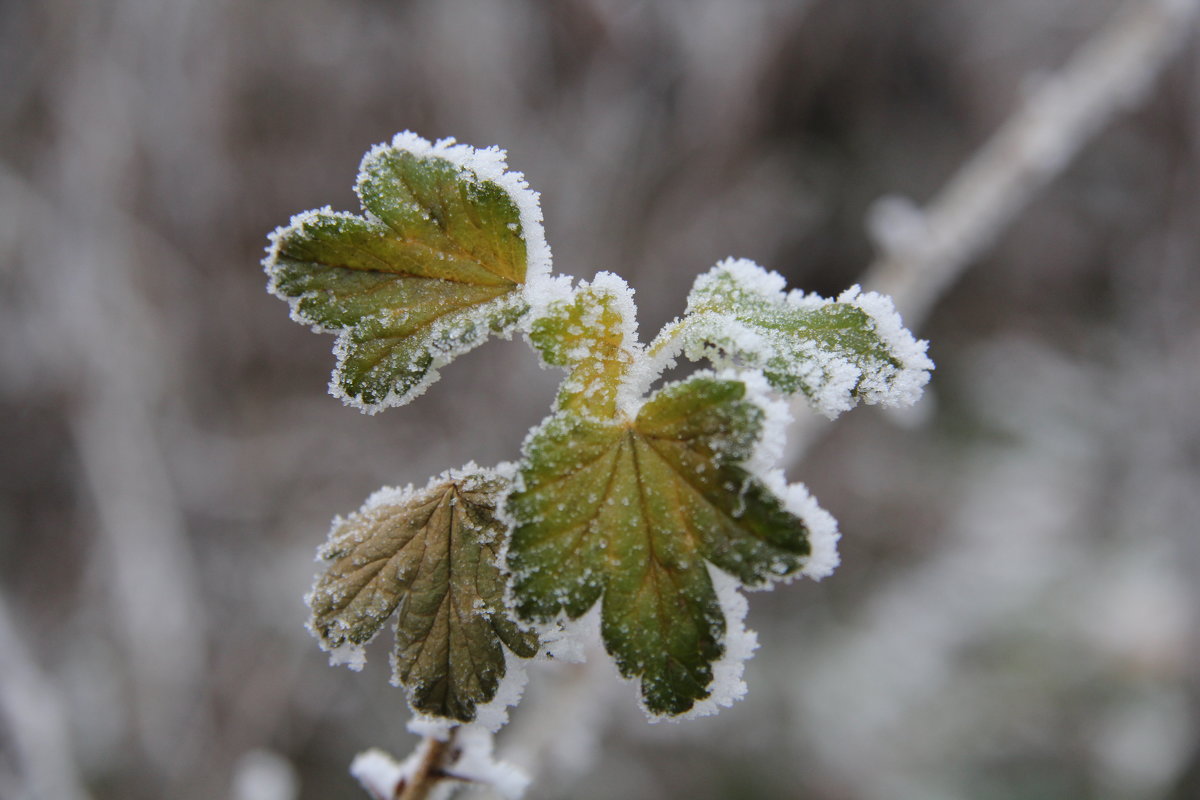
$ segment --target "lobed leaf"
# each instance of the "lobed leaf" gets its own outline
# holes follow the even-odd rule
[[[328,564],[307,599],[313,615],[309,626],[324,648],[332,652],[362,647],[374,637],[394,612],[397,616],[393,661],[394,681],[406,688],[411,707],[422,714],[466,722],[474,721],[477,707],[492,700],[507,669],[503,647],[526,659],[538,651],[537,637],[520,629],[507,615],[503,601],[505,579],[496,560],[507,527],[496,519],[496,497],[507,489],[507,481],[492,472],[477,472],[459,476],[443,475],[421,491],[384,490],[372,497],[358,513],[337,522],[319,557]]]
[[[703,373],[657,391],[631,420],[602,421],[559,410],[530,435],[517,487],[504,506],[514,525],[508,556],[516,613],[528,621],[548,621],[561,614],[577,619],[602,597],[601,632],[607,648],[625,677],[639,677],[645,706],[655,714],[683,714],[712,692],[713,664],[723,656],[726,622],[705,563],[710,563],[752,586],[802,570],[811,549],[807,524],[746,467],[763,431],[763,409],[747,397],[744,382]]]
[[[698,278],[688,300],[687,313],[671,332],[676,345],[692,360],[706,358],[719,365],[732,363],[761,370],[774,389],[788,394],[803,393],[817,410],[831,417],[861,401],[871,404],[910,405],[917,400],[933,366],[926,354],[926,342],[918,342],[903,327],[890,300],[874,293],[863,294],[855,286],[833,301],[800,292],[784,293],[784,278],[745,260],[726,260]]]
[[[270,291],[291,304],[293,317],[319,331],[340,333],[335,350],[338,360],[330,390],[368,412],[409,402],[437,378],[437,368],[484,341],[489,333],[509,334],[528,307],[521,289],[530,277],[530,242],[539,271],[547,262],[535,198],[518,175],[504,172],[503,154],[443,142],[433,145],[411,134],[400,134],[391,145],[377,145],[363,158],[356,188],[364,210],[363,216],[323,209],[300,214],[274,233],[264,266],[270,276]]]

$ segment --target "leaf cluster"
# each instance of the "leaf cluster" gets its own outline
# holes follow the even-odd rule
[[[719,587],[731,582],[752,588],[804,574],[820,578],[836,566],[836,526],[799,485],[788,485],[773,461],[788,418],[783,396],[803,396],[818,412],[833,416],[859,402],[904,405],[916,400],[932,365],[885,298],[852,288],[834,301],[784,290],[783,278],[745,260],[727,260],[697,279],[684,314],[647,346],[638,341],[633,291],[617,276],[603,272],[587,283],[551,275],[536,193],[505,166],[504,154],[405,134],[365,155],[357,184],[362,214],[318,210],[299,215],[274,233],[265,263],[271,291],[291,304],[293,318],[338,337],[331,392],[367,412],[412,401],[456,357],[495,335],[523,334],[544,364],[567,372],[548,417],[528,435],[518,462],[495,469],[467,468],[438,476],[422,489],[383,490],[351,517],[337,520],[320,557],[326,564],[308,598],[312,631],[335,659],[361,662],[361,649],[394,617],[393,673],[417,714],[461,723],[477,719],[483,706],[512,700],[502,687],[521,662],[539,652],[539,637],[599,609],[600,636],[623,676],[640,682],[642,703],[651,714],[671,716],[710,710],[737,697],[740,682],[719,666],[748,654],[739,603]],[[663,369],[681,356],[713,366],[651,391]]]

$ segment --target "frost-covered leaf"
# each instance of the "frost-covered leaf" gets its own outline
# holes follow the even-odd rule
[[[790,504],[747,468],[763,433],[765,411],[740,380],[703,373],[665,387],[649,399],[632,420],[603,421],[559,410],[529,436],[517,487],[504,508],[515,524],[508,555],[517,614],[528,620],[549,621],[561,613],[577,619],[602,597],[601,632],[606,645],[625,677],[640,677],[645,705],[654,714],[681,714],[713,691],[713,664],[724,654],[726,622],[706,565],[707,561],[751,586],[804,570],[812,550],[809,526]]]
[[[745,260],[726,260],[698,278],[689,296],[687,313],[670,332],[670,340],[692,360],[706,358],[719,365],[731,363],[761,370],[774,388],[787,394],[803,392],[818,411],[832,417],[859,402],[896,406],[910,405],[919,398],[933,365],[926,355],[926,342],[915,340],[903,326],[889,298],[851,288],[833,301],[795,291],[784,294],[784,278]]]
[[[496,559],[506,528],[496,517],[496,497],[507,489],[507,481],[492,471],[477,470],[440,476],[423,489],[382,490],[371,497],[359,512],[337,522],[318,556],[327,563],[307,599],[313,614],[309,626],[324,648],[335,654],[352,654],[372,639],[394,612],[398,612],[393,660],[394,681],[406,688],[412,708],[421,714],[467,722],[475,719],[477,706],[492,701],[507,670],[503,646],[522,657],[532,657],[538,649],[536,636],[521,630],[508,617],[503,601],[505,580]]]
[[[529,338],[546,364],[567,368],[570,374],[560,387],[556,402],[556,409],[578,412],[600,420],[611,419],[616,413],[617,397],[625,375],[642,347],[637,340],[633,292],[622,279],[610,273],[601,273],[591,282],[582,284],[567,296],[548,302],[530,325]]]
[[[448,141],[432,144],[407,132],[367,153],[360,167],[356,189],[364,209],[363,216],[323,209],[294,216],[289,225],[274,232],[264,266],[270,276],[270,291],[291,304],[293,318],[320,331],[340,333],[335,349],[338,360],[330,390],[366,411],[407,403],[437,378],[437,368],[485,340],[489,333],[509,334],[527,308],[523,286],[548,271],[549,259],[541,228],[537,198],[519,174],[506,172],[503,151],[475,149]]]

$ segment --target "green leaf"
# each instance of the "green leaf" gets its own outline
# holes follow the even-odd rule
[[[437,368],[484,341],[489,333],[509,334],[528,307],[521,288],[530,277],[531,245],[537,270],[548,266],[535,198],[518,175],[504,172],[503,154],[444,142],[433,145],[411,134],[399,134],[390,146],[377,145],[363,159],[356,188],[364,209],[363,216],[323,209],[299,214],[275,233],[264,266],[270,276],[270,291],[291,304],[293,318],[320,331],[340,333],[335,352],[339,358],[330,390],[368,412],[409,402],[437,378]]]
[[[536,635],[522,631],[507,615],[503,601],[505,579],[495,559],[507,527],[496,519],[496,497],[507,489],[507,481],[493,472],[479,471],[461,475],[443,475],[421,490],[381,490],[357,513],[337,523],[318,555],[327,565],[307,599],[312,612],[310,627],[325,649],[339,655],[362,647],[376,635],[392,614],[398,612],[393,660],[394,681],[406,688],[412,708],[422,714],[467,722],[475,719],[477,707],[492,700],[507,669],[502,645],[520,657],[532,657],[538,648]]]
[[[741,381],[702,373],[659,390],[631,420],[603,422],[570,412],[557,412],[530,435],[517,487],[505,505],[514,525],[508,556],[517,614],[530,621],[549,621],[561,613],[577,619],[602,597],[601,633],[624,676],[640,678],[645,706],[655,714],[681,714],[710,694],[714,664],[724,653],[725,619],[706,566],[707,561],[752,586],[799,571],[810,553],[809,528],[746,466],[763,432],[764,413]]]
[[[567,368],[570,373],[558,392],[555,408],[606,420],[616,416],[618,396],[625,376],[642,350],[637,338],[632,291],[622,278],[602,271],[591,283],[584,282],[567,297],[549,302],[530,325],[529,339],[548,365]]]
[[[774,389],[789,394],[802,392],[818,411],[832,417],[860,402],[898,406],[911,404],[917,400],[933,366],[925,353],[927,343],[916,341],[902,325],[890,300],[874,293],[862,294],[855,286],[833,301],[800,292],[784,293],[784,278],[745,260],[726,260],[698,278],[689,296],[687,314],[650,347],[652,352],[673,346],[695,361],[704,358],[718,364],[760,369]]]

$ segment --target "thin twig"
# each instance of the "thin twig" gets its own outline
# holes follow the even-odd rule
[[[456,729],[452,729],[444,741],[431,736],[426,737],[422,742],[420,759],[411,777],[396,787],[396,800],[425,800],[439,781],[446,776],[443,767],[452,745]]]

